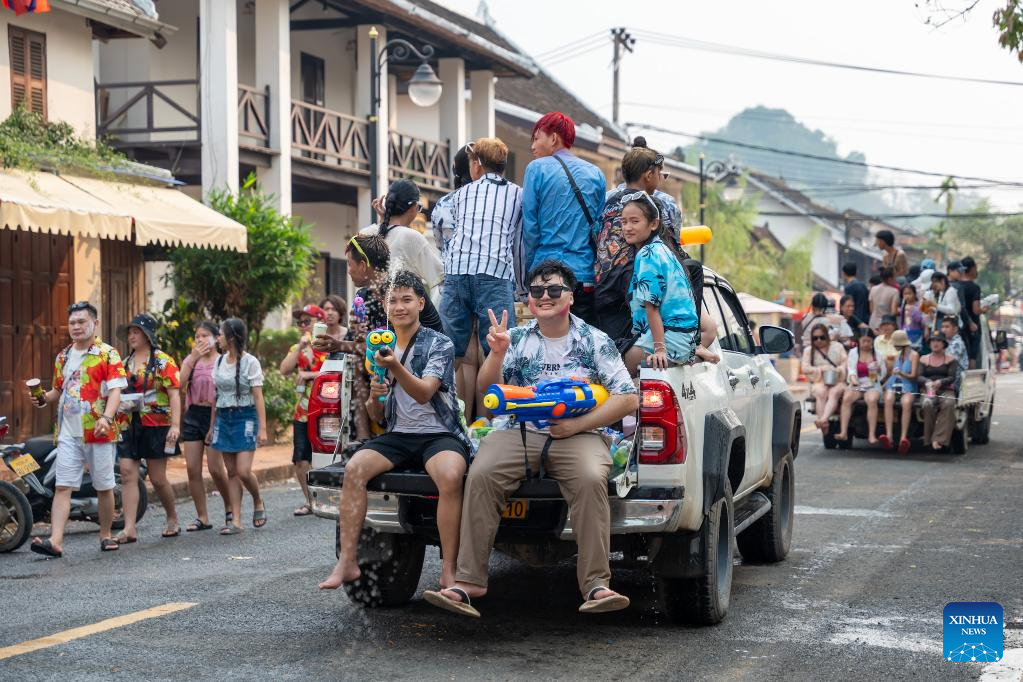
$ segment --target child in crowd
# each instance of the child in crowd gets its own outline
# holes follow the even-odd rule
[[[445,335],[421,325],[420,314],[428,299],[425,285],[413,272],[399,271],[387,287],[387,311],[396,336],[396,347],[390,352],[377,351],[375,361],[388,370],[387,380],[382,383],[374,376],[365,406],[371,419],[385,425],[386,433],[367,442],[346,464],[339,508],[340,552],[338,561],[328,578],[319,584],[320,589],[332,589],[361,579],[357,550],[367,507],[366,485],[373,478],[393,469],[425,470],[436,483],[439,493],[437,519],[443,562],[440,582],[443,587],[453,586],[461,515],[463,477],[467,469],[471,446],[460,424],[460,412],[455,394],[453,344]]]
[[[622,199],[621,225],[626,242],[638,249],[629,290],[632,297],[633,331],[636,339],[623,358],[632,375],[637,374],[640,363],[645,359],[649,367],[665,369],[672,363],[687,363],[698,357],[704,361],[716,361],[718,357],[700,345],[699,319],[688,274],[682,264],[686,257],[660,224],[658,207],[646,192],[640,191]]]

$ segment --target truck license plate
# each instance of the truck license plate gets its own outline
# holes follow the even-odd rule
[[[10,466],[19,477],[24,477],[41,468],[34,458],[28,454],[24,454],[10,461]]]
[[[500,516],[505,519],[521,520],[526,518],[528,509],[528,500],[512,500],[507,503]]]

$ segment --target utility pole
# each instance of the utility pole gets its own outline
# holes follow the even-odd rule
[[[612,119],[614,124],[618,126],[619,120],[619,68],[622,54],[621,52],[622,48],[631,53],[636,40],[627,31],[624,27],[610,29],[613,42],[613,110]]]

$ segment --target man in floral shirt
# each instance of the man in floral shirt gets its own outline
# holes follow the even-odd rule
[[[573,418],[553,420],[545,430],[507,430],[492,432],[482,442],[466,479],[455,585],[423,596],[432,604],[461,614],[480,617],[470,600],[487,594],[489,557],[500,521],[500,510],[526,477],[528,471],[539,471],[542,460],[551,478],[557,480],[569,507],[578,547],[577,578],[584,601],[579,610],[585,614],[626,609],[629,599],[609,589],[610,515],[607,484],[612,463],[608,444],[595,430],[615,423],[638,409],[638,393],[612,340],[570,313],[576,281],[571,269],[559,261],[545,260],[529,272],[529,307],[536,320],[508,331],[506,311],[502,313],[500,324],[492,310],[488,340],[491,351],[479,373],[478,388],[482,391],[495,382],[529,386],[541,380],[574,376],[605,386],[609,399],[588,413]]]
[[[101,549],[105,551],[117,550],[118,546],[111,536],[111,527],[114,510],[114,469],[116,441],[118,434],[115,419],[122,389],[127,386],[126,376],[118,351],[96,338],[98,315],[95,307],[84,300],[69,307],[68,329],[73,342],[56,357],[53,388],[45,393],[41,408],[47,403],[59,402],[56,436],[56,491],[51,510],[51,533],[48,539],[35,538],[30,548],[33,552],[54,557],[62,557],[64,531],[69,516],[72,492],[81,487],[85,465],[89,468],[98,497]]]

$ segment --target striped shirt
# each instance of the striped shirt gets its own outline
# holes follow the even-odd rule
[[[451,195],[452,232],[444,255],[445,274],[466,275],[484,274],[501,279],[515,280],[515,255],[520,248],[522,219],[522,188],[495,173],[487,173],[479,179],[462,187]]]

